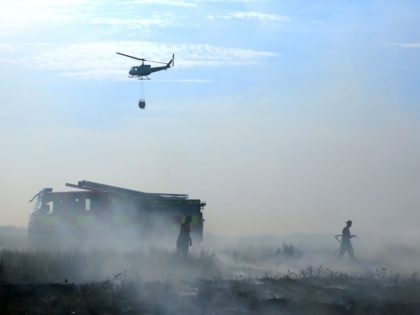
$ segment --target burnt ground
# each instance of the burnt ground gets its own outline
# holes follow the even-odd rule
[[[299,251],[285,252],[284,248],[264,255],[247,250],[213,254],[203,253],[182,258],[167,250],[157,250],[125,252],[97,250],[83,251],[22,251],[0,250],[0,315],[7,314],[65,314],[78,315],[156,314],[217,315],[221,314],[350,315],[420,315],[420,282],[415,273],[395,274],[384,268],[377,268],[375,264],[350,265],[342,261],[327,267],[302,267],[314,260],[304,256]],[[288,268],[297,265],[295,269]]]
[[[400,279],[374,279],[367,277],[347,277],[342,275],[338,277],[309,277],[294,279],[287,276],[280,278],[272,278],[232,280],[213,279],[213,280],[151,282],[127,281],[117,283],[109,281],[86,284],[0,284],[0,296],[1,314],[113,314],[213,314],[250,314],[351,315],[375,315],[420,314],[420,282],[414,278]]]

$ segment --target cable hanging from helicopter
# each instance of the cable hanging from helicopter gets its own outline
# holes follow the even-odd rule
[[[144,81],[142,78],[140,85],[140,97],[138,105],[140,109],[144,109],[146,105],[145,99],[144,86]]]
[[[166,63],[164,62],[148,60],[143,58],[139,58],[118,52],[117,54],[130,58],[141,61],[141,65],[137,66],[133,66],[129,71],[129,78],[136,78],[142,81],[140,89],[141,93],[139,102],[138,104],[139,108],[144,109],[146,105],[144,94],[144,85],[143,80],[150,80],[149,75],[155,72],[168,69],[174,66],[174,54],[172,55],[172,59]],[[145,61],[149,62],[154,63],[164,64],[164,66],[153,67],[149,64],[144,64]]]

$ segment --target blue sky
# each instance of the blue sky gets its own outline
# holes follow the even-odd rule
[[[0,132],[3,198],[0,202],[2,223],[25,225],[30,208],[26,202],[39,188],[49,186],[61,188],[65,182],[86,179],[144,190],[187,193],[208,202],[206,229],[211,232],[226,234],[270,234],[290,232],[329,232],[332,225],[340,225],[351,216],[363,231],[400,231],[395,221],[403,212],[407,225],[402,234],[416,235],[414,222],[419,219],[418,206],[420,139],[419,115],[420,95],[420,3],[416,1],[347,1],[191,0],[61,1],[44,0],[40,1],[0,1]],[[152,80],[145,83],[146,111],[139,111],[140,81],[127,78],[128,70],[136,61],[116,55],[115,51],[166,62],[175,52],[175,68],[152,74]]]

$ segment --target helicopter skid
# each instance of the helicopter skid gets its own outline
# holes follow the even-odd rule
[[[150,80],[152,79],[148,77],[144,77],[132,76],[128,76],[128,78],[137,78],[139,80]]]

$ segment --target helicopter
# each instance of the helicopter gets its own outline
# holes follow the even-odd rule
[[[137,66],[133,66],[129,71],[129,78],[136,78],[140,80],[149,80],[151,79],[147,76],[151,74],[151,73],[163,70],[166,70],[174,66],[174,55],[173,53],[172,58],[168,63],[163,62],[153,61],[142,58],[139,58],[118,52],[115,53],[130,58],[142,61],[141,65]],[[146,105],[145,99],[141,97],[138,104],[139,108],[144,109]],[[153,67],[152,66],[144,63],[146,61],[154,63],[164,64],[164,66]],[[143,89],[144,89],[142,81],[141,90],[142,90],[141,94],[144,94]]]
[[[163,70],[166,70],[174,66],[174,55],[173,53],[172,58],[169,62],[165,63],[166,62],[153,61],[142,58],[139,58],[118,52],[117,53],[117,54],[134,59],[142,61],[142,64],[139,66],[133,66],[129,71],[129,77],[132,78],[137,78],[140,80],[149,80],[151,79],[147,76],[151,74],[151,73]],[[145,60],[146,61],[154,63],[164,64],[166,66],[152,67],[150,66],[152,65],[144,64]]]

